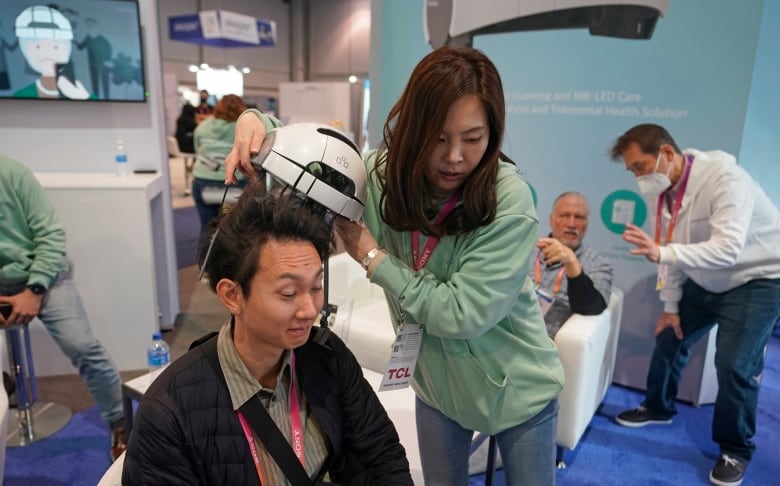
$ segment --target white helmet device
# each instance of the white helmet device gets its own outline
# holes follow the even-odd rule
[[[15,21],[15,33],[17,37],[27,39],[52,39],[73,40],[73,33],[70,21],[58,10],[49,6],[39,5],[26,8],[17,17]]]
[[[359,149],[345,134],[327,125],[316,123],[296,123],[275,129],[267,134],[258,155],[251,160],[254,168],[257,172],[266,171],[283,184],[288,186],[337,214],[354,221],[361,219],[367,197],[367,173]]]

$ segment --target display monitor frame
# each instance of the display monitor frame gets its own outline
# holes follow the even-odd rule
[[[119,102],[142,103],[147,101],[148,92],[144,64],[144,41],[138,0],[14,0],[0,2],[0,101],[24,99],[93,102]]]

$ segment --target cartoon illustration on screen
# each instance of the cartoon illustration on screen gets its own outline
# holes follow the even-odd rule
[[[14,52],[18,47],[18,40],[11,43],[7,42],[3,32],[3,28],[2,21],[0,21],[0,90],[10,89],[10,82],[7,63],[5,56],[5,51]]]
[[[76,47],[80,50],[86,49],[89,66],[91,84],[94,94],[101,98],[108,98],[109,90],[109,79],[111,71],[111,66],[112,48],[110,43],[97,29],[97,22],[94,18],[90,17],[85,20],[85,22],[88,33],[81,42],[76,42]]]
[[[56,98],[85,99],[90,98],[90,93],[79,80],[75,79],[70,61],[73,39],[73,32],[70,21],[58,10],[52,7],[39,5],[24,9],[17,17],[15,23],[15,32],[22,52],[29,66],[40,75],[34,82],[16,91],[13,96],[24,98]]]

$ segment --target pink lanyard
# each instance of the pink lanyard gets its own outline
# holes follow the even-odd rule
[[[292,447],[295,454],[305,469],[305,453],[299,403],[295,386],[295,358],[294,353],[291,349],[290,392],[290,414]],[[266,484],[256,445],[251,427],[246,420],[242,412],[237,410],[238,417],[250,449],[251,454],[257,470],[258,476],[262,484]]]
[[[412,232],[412,250],[415,272],[425,267],[433,251],[438,244],[439,238],[434,236],[427,237],[422,253],[418,255],[418,251],[420,238],[420,231],[416,230]],[[444,206],[441,210],[436,220],[436,225],[440,225],[443,221],[453,210],[460,195],[459,190],[449,197]]]
[[[671,211],[671,217],[664,243],[668,243],[671,239],[677,220],[684,194],[686,190],[693,160],[686,157],[686,164],[685,169],[678,193]],[[655,229],[655,241],[656,245],[661,245],[662,219],[662,212],[664,200],[669,190],[668,189],[659,195],[657,206],[657,215]]]
[[[539,286],[541,285],[541,279],[542,275],[541,268],[541,258],[542,252],[538,251],[535,267],[535,275],[536,285]],[[564,268],[562,264],[561,268],[556,277],[553,288],[553,293],[554,295],[558,293],[560,289],[564,271]]]

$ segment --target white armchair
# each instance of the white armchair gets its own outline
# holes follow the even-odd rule
[[[351,314],[346,321],[339,319],[338,311],[332,330],[342,338],[364,368],[383,374],[390,357],[391,347],[395,337],[390,314],[382,288],[369,282],[362,267],[346,253],[341,253],[330,258],[328,267],[328,301],[339,306],[339,312],[343,312],[345,306],[348,312],[351,304]]]
[[[557,434],[557,443],[559,447],[559,466],[563,466],[562,458],[563,448],[574,449],[601,403],[612,380],[622,313],[623,292],[614,286],[608,307],[601,315],[593,316],[572,315],[564,324],[555,336],[555,342],[558,347],[565,374],[565,384],[559,395],[559,410]]]
[[[121,480],[122,476],[124,459],[125,459],[125,452],[123,452],[110,466],[103,475],[97,486],[121,486],[122,482]]]

